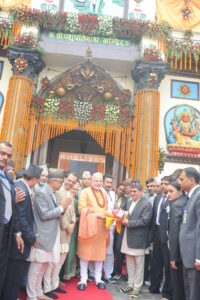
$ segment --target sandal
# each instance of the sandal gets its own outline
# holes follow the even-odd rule
[[[128,285],[125,286],[120,289],[120,292],[127,293],[131,292],[132,290],[133,292],[133,287],[132,287]]]
[[[133,298],[138,298],[140,296],[140,292],[138,291],[133,290],[130,295],[132,299]]]

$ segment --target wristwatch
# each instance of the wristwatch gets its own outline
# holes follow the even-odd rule
[[[19,231],[20,232],[15,233],[16,238],[17,237],[21,237],[22,235],[23,234]]]

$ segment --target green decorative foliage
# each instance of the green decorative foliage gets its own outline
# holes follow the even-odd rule
[[[159,147],[158,158],[158,168],[160,173],[163,171],[166,160],[166,153],[163,149]]]

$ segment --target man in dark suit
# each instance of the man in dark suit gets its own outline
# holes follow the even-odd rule
[[[22,279],[28,263],[26,260],[30,254],[31,246],[35,244],[37,239],[36,235],[34,231],[34,220],[31,200],[32,194],[32,189],[38,181],[43,169],[33,164],[31,164],[25,172],[23,178],[15,182],[15,186],[19,188],[24,191],[25,195],[25,201],[21,202],[16,205],[16,209],[17,217],[19,225],[20,232],[22,233],[22,237],[24,241],[24,250],[23,254],[18,251],[14,238],[12,236],[11,247],[9,257],[7,270],[4,287],[2,300],[16,300],[19,292]]]
[[[19,190],[15,191],[12,179],[5,173],[4,168],[8,165],[8,161],[12,158],[13,151],[12,147],[9,143],[5,142],[0,142],[0,298],[1,300],[2,291],[4,284],[5,276],[7,268],[8,254],[10,246],[11,238],[11,234],[13,230],[16,235],[17,248],[23,252],[23,240],[21,239],[16,218],[15,217],[15,201],[21,201],[24,197],[24,193],[19,192]]]
[[[182,190],[188,193],[188,202],[183,215],[183,221],[180,228],[180,233],[179,237],[180,245],[180,249],[183,262],[183,268],[186,300],[199,300],[200,296],[200,188],[199,184],[200,178],[200,173],[194,168],[190,167],[183,169],[179,177],[179,180]]]
[[[170,273],[170,258],[168,244],[168,236],[167,232],[168,230],[169,208],[169,203],[167,197],[167,187],[173,179],[171,176],[164,176],[161,180],[162,194],[156,197],[154,201],[153,210],[153,214],[151,234],[151,240],[153,243],[153,249],[151,265],[151,277],[150,279],[151,285],[149,289],[151,293],[160,293],[161,281],[164,279],[162,290],[162,295],[163,299],[171,299]],[[163,268],[165,273],[163,278]]]

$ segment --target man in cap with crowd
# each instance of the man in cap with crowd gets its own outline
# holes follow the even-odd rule
[[[35,224],[37,235],[37,242],[32,248],[31,253],[29,259],[31,262],[28,275],[27,292],[28,296],[27,300],[50,299],[49,297],[43,294],[42,285],[42,280],[49,263],[55,263],[59,262],[60,256],[60,240],[59,223],[59,219],[61,215],[68,207],[71,204],[70,199],[66,199],[64,198],[60,200],[60,204],[58,206],[58,194],[56,193],[60,188],[63,182],[64,178],[64,174],[63,170],[59,169],[55,169],[51,168],[53,169],[49,169],[48,182],[35,194],[34,201],[34,214]]]
[[[38,242],[36,242],[37,238],[34,229],[34,220],[32,206],[32,189],[38,181],[42,172],[42,168],[38,167],[37,165],[31,164],[24,172],[23,178],[15,182],[15,186],[21,189],[25,194],[25,200],[16,204],[16,209],[17,217],[19,224],[19,229],[21,234],[24,241],[24,251],[22,254],[18,249],[15,240],[14,235],[12,238],[10,255],[9,256],[8,264],[5,283],[2,300],[16,300],[22,281],[24,274],[28,268],[28,262],[25,260],[30,256],[31,247]]]
[[[42,168],[42,172],[38,182],[35,186],[34,188],[35,192],[39,190],[44,186],[48,179],[48,169],[46,165],[42,165],[44,166],[39,166]]]
[[[91,179],[92,177],[90,171],[84,171],[82,175],[81,184],[81,189],[83,189],[89,187],[91,184]]]

